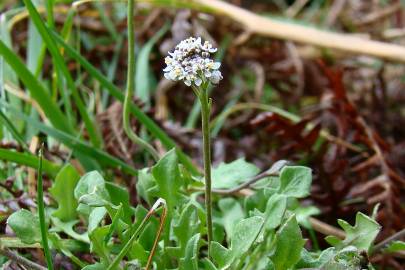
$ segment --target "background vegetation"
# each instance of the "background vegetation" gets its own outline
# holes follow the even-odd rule
[[[312,184],[307,194],[292,196],[295,206],[289,205],[289,211],[300,209],[303,219],[299,221],[307,250],[317,252],[326,248],[325,234],[343,238],[349,234],[338,227],[337,218],[354,224],[359,211],[373,217],[382,226],[374,250],[367,259],[380,269],[404,269],[403,242],[398,242],[404,234],[405,141],[404,46],[404,7],[402,1],[303,0],[289,1],[142,0],[135,3],[135,92],[130,107],[132,129],[157,149],[164,167],[180,164],[181,186],[173,178],[173,185],[165,186],[169,193],[154,190],[150,177],[169,173],[156,165],[153,157],[129,139],[124,131],[122,116],[127,70],[127,3],[118,1],[80,1],[2,0],[0,7],[0,250],[14,249],[37,264],[45,265],[48,258],[43,257],[40,232],[34,229],[26,240],[16,236],[19,226],[32,218],[27,227],[40,227],[32,213],[41,213],[41,205],[53,232],[50,239],[54,269],[74,269],[97,263],[99,257],[108,262],[122,250],[122,245],[114,250],[107,242],[129,239],[148,212],[163,217],[161,204],[152,207],[157,197],[166,198],[169,217],[180,226],[181,216],[199,212],[169,192],[177,187],[182,196],[194,194],[198,203],[202,162],[199,104],[190,88],[163,79],[164,56],[180,41],[190,36],[200,36],[218,46],[217,60],[222,62],[221,71],[224,77],[219,86],[209,90],[213,101],[211,126],[213,166],[218,168],[217,177],[226,178],[215,186],[215,171],[213,175],[215,189],[229,189],[272,167],[278,160],[288,160],[291,165],[303,165],[312,169]],[[233,192],[215,195],[217,221],[228,236],[230,226],[245,218],[261,203],[259,193],[264,186],[248,186]],[[144,257],[133,257],[146,263],[161,221],[154,217],[143,237],[147,243],[134,252]],[[98,222],[103,224],[90,240],[79,238],[90,228],[88,209],[76,210],[80,203],[90,207],[101,207]],[[105,188],[97,199],[86,197],[87,201],[78,198],[92,192],[90,185],[77,192],[78,181],[83,174]],[[9,260],[10,253],[0,258],[4,269],[23,269],[16,260]],[[37,172],[40,159],[37,151],[44,144],[42,168],[43,185]],[[238,261],[214,262],[218,265],[230,263],[237,270]],[[44,205],[35,198],[44,188]],[[9,221],[13,213],[20,213],[25,218]],[[286,214],[284,222],[296,228],[290,216]],[[171,216],[171,209],[180,206],[178,217]],[[198,240],[190,236],[178,245],[184,249],[189,239]],[[387,240],[398,244],[385,251]],[[126,229],[133,220],[132,213],[138,217],[134,226]],[[232,258],[242,255],[228,248]],[[171,250],[181,261],[183,253]],[[252,208],[246,198],[256,199]],[[97,238],[107,241],[97,246]],[[256,225],[261,220],[247,220]],[[117,199],[126,197],[126,204]],[[129,234],[117,237],[117,232]],[[169,265],[158,261],[156,265]]]

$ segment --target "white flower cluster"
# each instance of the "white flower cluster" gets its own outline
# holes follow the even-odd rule
[[[220,66],[220,62],[214,62],[211,58],[210,60],[211,53],[215,53],[218,49],[213,48],[212,44],[206,41],[202,44],[201,38],[191,37],[180,42],[175,48],[174,52],[169,52],[169,56],[164,59],[167,66],[164,70],[164,75],[167,79],[175,81],[183,80],[186,85],[190,86],[193,84],[197,86],[201,85],[203,81],[208,81],[216,85],[223,78],[221,72],[218,70]]]

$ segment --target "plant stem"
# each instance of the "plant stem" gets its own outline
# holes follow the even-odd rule
[[[37,192],[37,196],[38,212],[39,216],[40,226],[42,241],[42,245],[47,263],[48,268],[49,270],[53,270],[53,265],[49,247],[48,242],[47,233],[47,229],[45,219],[45,210],[43,198],[43,192],[42,169],[43,149],[43,145],[42,145],[39,151],[39,162],[38,169]]]
[[[130,107],[132,99],[132,95],[135,89],[134,81],[135,75],[135,49],[134,26],[134,0],[128,0],[128,6],[127,21],[128,25],[127,29],[128,39],[128,61],[127,82],[127,86],[124,103],[123,114],[123,127],[125,132],[130,139],[136,144],[140,146],[150,153],[155,160],[159,160],[159,156],[157,152],[152,146],[142,139],[131,129],[130,120]]]
[[[204,166],[205,188],[205,202],[207,214],[206,220],[207,218],[208,246],[208,258],[211,258],[211,249],[210,245],[212,240],[212,204],[211,197],[212,193],[211,188],[211,160],[210,137],[210,129],[209,125],[210,111],[210,101],[208,97],[207,89],[208,83],[205,83],[202,88],[199,92],[199,97],[201,104],[202,131],[203,137],[203,148]]]
[[[161,234],[163,230],[167,216],[167,207],[165,201],[164,201],[162,214],[160,218],[159,224],[159,228],[153,244],[153,246],[150,252],[147,263],[145,269],[145,270],[149,270],[149,269],[152,264],[152,260],[157,248]]]
[[[372,253],[375,253],[379,251],[388,246],[388,244],[389,244],[394,241],[400,239],[405,236],[405,229],[402,229],[402,230],[389,237],[386,239],[375,245],[372,251]]]

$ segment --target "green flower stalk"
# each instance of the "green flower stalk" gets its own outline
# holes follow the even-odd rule
[[[210,245],[213,237],[212,226],[212,211],[211,188],[211,158],[210,135],[209,123],[212,100],[208,96],[207,90],[210,83],[214,84],[218,84],[223,77],[219,70],[220,62],[215,62],[209,57],[218,50],[207,41],[202,43],[200,38],[195,38],[191,37],[182,41],[178,44],[173,52],[169,52],[169,56],[164,59],[167,66],[164,70],[164,75],[167,79],[175,81],[183,81],[186,85],[191,87],[201,103],[201,115],[202,123],[203,145],[204,166],[205,188],[205,200],[207,216],[208,255],[211,259],[211,250]]]

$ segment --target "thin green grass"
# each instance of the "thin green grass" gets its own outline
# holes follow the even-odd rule
[[[53,264],[48,242],[48,231],[45,218],[45,209],[43,189],[43,182],[42,173],[43,161],[42,163],[43,155],[43,145],[42,145],[39,151],[38,171],[37,186],[37,203],[39,220],[40,224],[40,228],[42,241],[42,245],[47,264],[49,270],[53,270]]]
[[[22,153],[11,150],[5,149],[0,148],[0,159],[3,161],[8,161],[16,163],[20,165],[24,165],[33,168],[37,168],[38,164],[38,158],[34,155],[27,153]],[[61,167],[58,165],[47,160],[43,160],[43,171],[52,177],[55,177],[59,171]]]
[[[75,137],[67,133],[47,125],[35,120],[13,108],[7,104],[0,102],[1,105],[6,107],[10,111],[17,117],[35,127],[40,131],[57,140],[83,156],[90,157],[106,167],[110,167],[119,169],[123,171],[132,175],[136,175],[137,170],[133,168],[123,161],[117,158],[112,156],[105,152],[92,146],[78,138]]]
[[[67,85],[70,90],[80,115],[84,123],[89,135],[90,140],[94,146],[98,148],[102,145],[102,141],[101,136],[89,114],[76,87],[72,77],[66,65],[64,60],[59,51],[54,41],[51,36],[50,31],[46,25],[43,22],[38,12],[33,4],[30,0],[23,0],[25,4],[30,15],[31,20],[33,21],[47,46],[47,47],[58,70],[66,81]]]
[[[72,126],[68,122],[64,114],[59,108],[53,101],[49,95],[47,90],[28,69],[24,63],[20,59],[10,48],[9,49],[1,39],[0,41],[0,54],[3,58],[9,65],[14,71],[22,82],[30,92],[31,97],[38,103],[53,126],[68,133],[73,134],[74,132]]]

